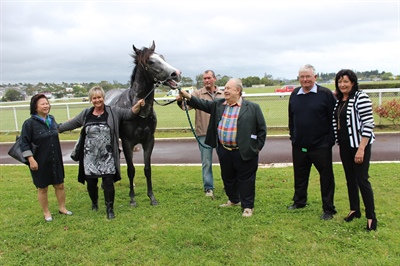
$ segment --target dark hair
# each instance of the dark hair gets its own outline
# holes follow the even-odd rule
[[[338,85],[339,81],[339,79],[345,76],[347,76],[349,79],[353,84],[353,86],[351,92],[350,91],[349,96],[353,96],[352,95],[359,90],[358,83],[358,79],[356,75],[352,70],[348,69],[342,69],[337,73],[335,78],[336,96],[339,100],[342,100],[343,96],[343,94],[340,90]]]
[[[36,112],[37,107],[37,103],[39,99],[44,98],[48,101],[48,98],[43,94],[38,94],[34,95],[31,99],[30,104],[30,114],[32,115],[37,114],[37,110]]]
[[[214,79],[215,78],[216,78],[215,72],[213,70],[207,69],[209,70],[205,70],[204,73],[204,74],[211,73]]]

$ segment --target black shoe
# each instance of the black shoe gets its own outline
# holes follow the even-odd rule
[[[113,202],[106,202],[106,208],[107,218],[110,220],[115,218],[115,215],[113,209]]]
[[[361,216],[361,212],[359,211],[355,211],[353,212],[348,214],[348,216],[344,218],[344,221],[349,222],[350,222],[355,218],[360,218]]]
[[[98,204],[96,203],[92,203],[92,205],[91,209],[94,211],[98,211]]]
[[[293,204],[293,205],[288,206],[288,210],[292,210],[304,208],[306,206],[304,205]]]
[[[70,211],[68,209],[65,213],[61,211],[59,211],[59,214],[68,215],[72,215],[74,214]]]
[[[371,227],[370,225],[369,227],[368,220],[367,218],[367,223],[366,230],[368,231],[372,231],[372,230],[376,231],[377,229],[377,219],[372,219]]]
[[[323,213],[320,218],[320,219],[325,220],[329,220],[333,219],[333,214],[329,213]]]

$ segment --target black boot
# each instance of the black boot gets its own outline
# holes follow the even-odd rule
[[[115,215],[113,209],[115,192],[114,188],[109,190],[104,190],[105,203],[106,207],[107,218],[110,219],[114,219],[115,217]]]
[[[113,202],[106,202],[106,206],[107,218],[110,219],[114,219],[115,217],[115,215],[113,209]]]
[[[98,209],[98,188],[96,187],[95,189],[91,190],[88,189],[88,192],[92,202],[92,206],[91,209],[95,211],[99,210]]]

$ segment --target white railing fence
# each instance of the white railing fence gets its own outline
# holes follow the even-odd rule
[[[257,102],[260,106],[264,114],[268,127],[287,127],[287,114],[289,93],[269,93],[245,94],[245,98],[251,101]],[[20,131],[23,123],[29,116],[29,104],[26,102],[21,102],[17,103],[2,103],[0,107],[0,132],[5,132]],[[154,107],[157,114],[158,122],[157,129],[176,129],[189,128],[189,124],[185,113],[177,107],[175,103],[165,106],[154,104]],[[85,108],[92,106],[90,102],[51,102],[51,112],[55,117],[58,123],[64,122],[78,114]],[[400,100],[400,88],[395,89],[376,89],[366,90],[375,106],[395,98]],[[390,125],[392,122],[379,118],[375,113],[375,121],[377,125]],[[165,103],[172,100],[171,98],[155,98],[158,103]],[[194,111],[188,111],[193,122],[194,124]]]

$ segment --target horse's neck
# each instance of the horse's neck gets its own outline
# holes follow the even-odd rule
[[[142,98],[146,97],[146,99],[151,97],[154,98],[154,88],[155,84],[152,82],[147,81],[143,79],[141,80],[136,79],[131,86],[130,91],[131,89],[131,97],[133,98],[144,99]]]

